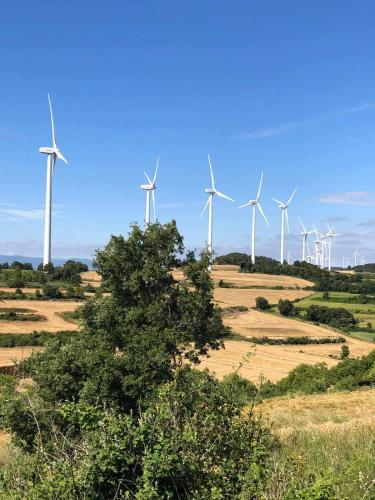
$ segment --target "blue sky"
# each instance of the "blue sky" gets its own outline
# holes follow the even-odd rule
[[[189,247],[202,247],[206,239],[207,218],[199,219],[209,181],[206,153],[210,152],[219,189],[236,199],[236,203],[215,199],[214,244],[218,252],[248,249],[251,212],[237,207],[255,195],[261,169],[265,170],[262,204],[271,224],[269,229],[259,218],[258,253],[277,256],[280,214],[271,197],[285,200],[297,185],[298,191],[290,209],[291,234],[288,242],[293,258],[300,256],[298,214],[306,224],[314,223],[323,227],[327,218],[344,236],[335,240],[337,264],[343,255],[351,256],[357,243],[365,260],[375,260],[375,194],[374,181],[375,145],[375,33],[373,27],[375,3],[371,1],[204,1],[179,2],[165,1],[30,1],[3,2],[0,23],[0,59],[2,67],[0,83],[0,228],[0,253],[42,254],[45,177],[45,157],[38,153],[39,146],[51,145],[47,95],[50,91],[54,106],[58,143],[70,165],[58,164],[54,180],[53,255],[57,257],[87,256],[108,241],[110,234],[126,233],[132,220],[142,222],[144,215],[144,193],[137,186],[144,181],[142,171],[152,172],[157,155],[161,155],[157,194],[158,216],[162,223],[175,217]]]

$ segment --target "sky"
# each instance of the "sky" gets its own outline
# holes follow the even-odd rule
[[[363,259],[375,262],[375,32],[373,26],[375,7],[374,1],[305,1],[193,0],[189,2],[106,0],[3,1],[0,20],[0,172],[0,254],[42,255],[46,160],[37,148],[52,145],[46,92],[50,92],[54,108],[57,142],[70,164],[57,163],[53,183],[52,255],[56,257],[88,257],[108,242],[111,234],[127,234],[132,222],[144,223],[145,194],[138,186],[144,182],[143,170],[152,175],[158,154],[160,161],[156,195],[158,219],[163,223],[175,218],[188,248],[203,248],[207,238],[207,214],[200,218],[210,180],[207,159],[210,152],[217,188],[235,199],[235,203],[217,198],[214,203],[214,250],[219,254],[234,251],[250,251],[251,210],[237,208],[256,195],[261,170],[265,179],[260,201],[270,223],[270,228],[258,217],[257,254],[279,256],[280,211],[271,198],[286,200],[296,186],[298,190],[289,210],[290,231],[285,248],[295,260],[302,254],[298,215],[310,229],[313,222],[324,232],[327,220],[343,236],[335,238],[333,254],[338,266],[344,254],[350,263],[356,244]]]

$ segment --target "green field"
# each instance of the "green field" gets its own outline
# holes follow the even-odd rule
[[[351,294],[343,292],[329,292],[329,300],[323,300],[323,292],[319,292],[304,299],[299,300],[295,305],[302,308],[306,308],[312,305],[319,305],[334,308],[342,307],[350,311],[359,322],[357,330],[353,330],[353,336],[366,340],[375,341],[375,302],[363,304],[357,303],[349,303],[345,301],[354,297],[356,297]],[[368,323],[372,324],[372,331],[366,332],[362,329],[366,328]]]

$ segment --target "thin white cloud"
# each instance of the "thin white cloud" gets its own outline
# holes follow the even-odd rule
[[[330,194],[322,196],[319,200],[321,203],[332,204],[354,205],[359,206],[375,206],[375,192],[357,191],[349,191],[347,192],[342,192]]]
[[[17,217],[17,218],[33,220],[39,220],[43,218],[44,216],[44,210],[40,209],[28,209],[4,208],[0,208],[0,213]]]
[[[275,136],[284,134],[297,127],[304,122],[291,122],[286,124],[277,126],[264,128],[260,129],[244,134],[239,137],[242,139],[262,139],[269,138]]]
[[[355,106],[349,107],[344,108],[344,112],[347,112],[352,113],[364,111],[374,107],[374,104],[372,103],[363,103]]]

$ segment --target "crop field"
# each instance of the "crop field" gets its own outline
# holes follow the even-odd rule
[[[80,273],[82,281],[82,285],[84,286],[89,284],[94,287],[99,287],[100,285],[101,279],[99,275],[94,271],[88,271]]]
[[[248,307],[255,307],[255,301],[257,297],[262,296],[268,300],[270,304],[276,304],[281,299],[288,299],[292,301],[306,297],[308,297],[312,292],[310,291],[293,289],[289,290],[255,289],[225,288],[219,288],[217,287],[214,293],[214,297],[217,304],[221,307],[225,307],[235,305],[242,305]]]
[[[0,314],[3,310],[17,308],[27,309],[32,313],[38,314],[46,317],[46,320],[38,322],[32,321],[16,321],[0,320],[0,333],[28,333],[37,330],[42,330],[52,332],[56,332],[62,330],[71,330],[78,329],[78,325],[72,323],[64,319],[61,315],[62,313],[75,310],[79,304],[74,301],[47,301],[25,300],[4,300],[0,302]]]

